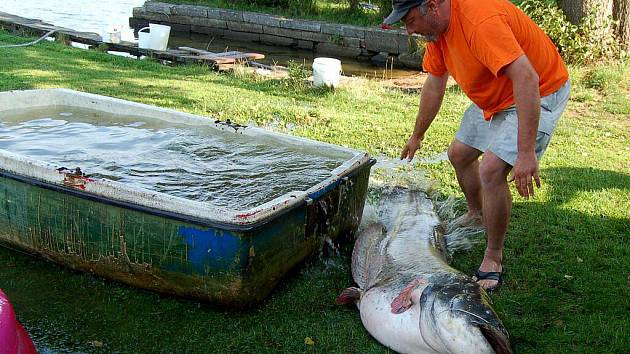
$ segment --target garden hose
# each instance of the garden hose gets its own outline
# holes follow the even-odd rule
[[[26,43],[20,44],[8,45],[4,45],[0,46],[0,48],[17,47],[21,47],[28,46],[36,44],[42,40],[48,37],[57,31],[55,30],[51,30],[45,34],[40,38],[34,41]]]

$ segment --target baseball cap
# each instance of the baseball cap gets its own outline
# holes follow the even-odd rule
[[[401,20],[407,13],[411,9],[418,6],[422,5],[426,0],[392,0],[392,5],[393,9],[389,16],[383,21],[383,24],[390,25],[395,23]]]

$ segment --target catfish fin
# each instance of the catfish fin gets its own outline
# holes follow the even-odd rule
[[[427,282],[420,278],[416,278],[409,283],[399,294],[391,303],[391,312],[394,314],[400,314],[404,312],[410,308],[413,304],[412,297],[412,293],[418,285],[426,283]]]

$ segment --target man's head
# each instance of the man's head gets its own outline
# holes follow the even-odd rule
[[[400,21],[404,23],[408,34],[413,35],[419,35],[430,41],[437,41],[439,36],[447,30],[450,19],[450,0],[392,0],[393,11],[382,23],[390,25]]]

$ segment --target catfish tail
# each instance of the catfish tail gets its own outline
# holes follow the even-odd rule
[[[361,290],[355,287],[351,287],[343,290],[341,294],[338,296],[336,300],[336,304],[340,305],[355,304],[360,298],[361,294]]]

